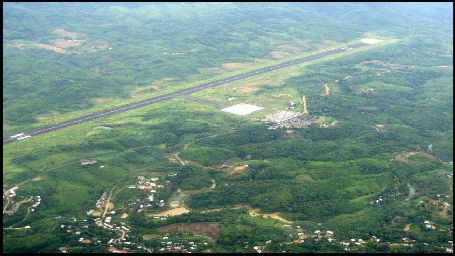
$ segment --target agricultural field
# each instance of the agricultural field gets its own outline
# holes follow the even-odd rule
[[[157,95],[359,42],[362,38],[381,39],[379,43],[222,85],[217,87],[14,142],[3,146],[3,253],[166,252],[238,253],[269,252],[451,252],[453,245],[453,62],[453,7],[443,4],[281,4],[227,3],[223,4],[183,3],[148,4],[144,3],[44,3],[38,4],[4,3],[4,93],[3,128],[4,136]]]

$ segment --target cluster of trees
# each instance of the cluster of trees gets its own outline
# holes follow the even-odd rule
[[[205,147],[190,147],[182,152],[181,157],[184,159],[190,159],[199,163],[203,164],[204,166],[217,165],[224,163],[225,161],[229,159],[237,156],[235,152],[231,150],[223,148]]]
[[[187,165],[181,168],[177,176],[172,177],[170,180],[172,182],[173,186],[177,187],[181,189],[188,190],[200,189],[205,187],[209,187],[211,184],[211,177],[207,170],[192,167]]]

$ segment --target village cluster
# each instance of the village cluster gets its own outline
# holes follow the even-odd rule
[[[143,245],[132,242],[127,241],[127,233],[130,229],[123,225],[127,225],[124,223],[118,226],[116,225],[102,224],[99,218],[93,220],[83,219],[82,224],[75,217],[69,218],[72,220],[65,220],[59,216],[62,220],[62,224],[60,224],[60,228],[70,234],[74,234],[79,236],[78,241],[79,243],[84,244],[102,245],[103,243],[101,239],[96,237],[89,237],[88,233],[87,233],[90,228],[92,223],[91,221],[95,221],[96,225],[108,230],[115,231],[122,233],[121,237],[117,239],[110,239],[107,243],[109,246],[109,251],[119,253],[119,252],[124,253],[130,252],[134,249],[145,250],[143,251],[152,252]],[[113,246],[116,245],[120,245],[124,247],[121,250]],[[64,247],[59,250],[63,253],[67,253],[67,251]],[[80,226],[82,225],[82,229]]]
[[[288,111],[286,110],[284,111],[279,111],[272,114],[266,115],[262,121],[266,123],[270,123],[274,124],[267,129],[272,129],[274,130],[278,128],[305,128],[312,124],[316,119],[314,116],[305,115],[301,112]]]
[[[165,202],[163,199],[155,201],[155,198],[157,191],[155,190],[164,188],[169,182],[170,181],[166,181],[164,185],[163,184],[159,184],[155,183],[160,179],[156,177],[147,178],[143,176],[138,176],[137,179],[137,183],[134,185],[129,185],[128,188],[131,189],[138,189],[150,192],[150,193],[147,197],[147,198],[144,202],[140,202],[138,211],[136,212],[140,212],[142,211],[146,208],[151,208],[153,207],[153,203],[158,206],[160,207],[164,207],[165,206]],[[129,204],[130,206],[138,204],[136,203],[138,202],[134,202]]]
[[[207,242],[201,243],[203,244],[198,247],[198,242],[191,241],[186,244],[180,242],[176,242],[170,241],[170,240],[169,236],[165,236],[161,239],[165,241],[161,241],[161,246],[159,250],[161,252],[172,252],[187,253],[191,253],[191,252],[196,250],[202,246],[203,247],[208,245],[208,243]]]
[[[3,193],[3,199],[7,199],[7,203],[5,206],[3,210],[3,214],[5,214],[9,216],[14,215],[19,210],[22,205],[30,202],[34,202],[34,204],[28,208],[29,211],[34,212],[36,207],[40,206],[41,200],[41,196],[37,195],[38,196],[30,196],[25,198],[20,201],[16,202],[11,198],[16,197],[16,190],[19,189],[19,186],[16,186],[6,190],[4,188]],[[25,226],[24,229],[28,229],[31,227],[29,226]],[[19,197],[22,198],[23,196]]]
[[[385,202],[385,200],[390,199],[388,198],[392,198],[392,200],[394,200],[396,199],[392,197],[395,197],[395,194],[393,193],[391,194],[389,195],[391,196],[387,196],[387,194],[385,198],[384,199],[382,195],[379,195],[377,199],[375,200],[371,200],[373,201],[367,202],[371,205],[375,205]]]
[[[109,208],[114,208],[109,201],[109,197],[107,192],[104,192],[96,204],[97,211],[91,210],[86,214],[99,218],[94,218],[95,224],[98,226],[108,230],[119,232],[121,233],[121,237],[110,239],[107,243],[110,247],[109,251],[115,253],[126,252],[130,252],[131,248],[128,247],[134,246],[138,249],[150,252],[152,251],[143,245],[139,245],[128,240],[129,234],[131,231],[124,222],[120,222],[120,224],[114,224],[113,222],[112,215],[118,214],[115,210]],[[150,192],[150,195],[148,195],[143,203],[139,198],[134,202],[129,204],[129,206],[135,205],[137,204],[139,209],[136,211],[140,212],[146,208],[151,208],[156,197],[157,189],[161,189],[166,186],[162,184],[157,184],[160,178],[156,177],[147,178],[144,176],[138,176],[136,184],[127,186],[130,189],[138,189]],[[164,200],[156,200],[155,205],[156,203],[160,208],[165,206]],[[79,242],[83,243],[88,240],[83,237],[79,238]],[[129,214],[123,213],[119,218],[126,218]],[[125,246],[120,250],[114,246]],[[104,214],[102,212],[104,208]],[[111,216],[105,216],[110,214]],[[161,218],[165,220],[167,218]]]

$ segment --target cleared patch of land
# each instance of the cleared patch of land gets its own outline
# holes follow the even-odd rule
[[[163,212],[150,214],[149,216],[165,217],[170,216],[175,216],[182,215],[182,214],[190,212],[190,211],[188,208],[184,207],[180,207],[172,209]]]
[[[203,236],[213,238],[217,238],[221,235],[220,228],[220,223],[214,222],[199,222],[195,223],[182,223],[172,224],[158,228],[157,230],[160,234],[177,233],[189,233],[195,235]]]
[[[290,223],[291,223],[291,221],[287,220],[280,216],[279,217],[279,213],[275,213],[265,214],[265,213],[263,214],[259,213],[260,209],[256,209],[258,208],[254,209],[250,209],[248,210],[248,214],[251,216],[256,216],[266,218],[272,218],[283,222]]]
[[[264,108],[253,105],[241,103],[242,104],[239,104],[222,109],[222,111],[234,114],[244,116],[242,115],[247,115],[253,112],[263,109]]]
[[[235,69],[243,68],[251,66],[251,64],[249,63],[224,63],[222,66],[225,68],[230,70]]]
[[[299,51],[301,49],[297,47],[292,45],[286,44],[282,44],[284,45],[280,45],[276,48],[287,50],[295,51]]]
[[[228,173],[230,174],[228,175],[241,174],[242,174],[246,172],[248,168],[248,166],[242,165],[244,166],[240,166],[234,167],[232,171]]]
[[[33,177],[33,181],[40,181],[44,179],[43,176],[38,176],[34,178]]]
[[[309,114],[307,106],[307,103],[306,96],[304,96],[302,97],[304,110],[303,111],[304,114]]]
[[[67,31],[66,30],[62,28],[58,28],[53,31],[53,33],[63,37],[71,38],[72,39],[76,39],[81,37],[81,34],[75,32],[71,32]]]
[[[411,224],[407,224],[403,230],[405,231],[409,231],[411,227]]]
[[[42,44],[38,44],[37,47],[43,49],[54,51],[54,52],[67,54],[67,51],[63,49],[53,45]]]
[[[53,42],[54,47],[55,46],[61,48],[76,47],[81,45],[86,40],[77,40],[79,41],[71,40],[58,39]]]
[[[290,53],[282,51],[272,51],[271,54],[272,58],[277,59],[281,59],[286,57],[290,55]]]
[[[327,83],[325,84],[324,85],[324,92],[320,95],[323,96],[328,96],[330,92],[330,89]]]
[[[392,160],[393,161],[404,163],[408,163],[409,161],[409,159],[408,158],[412,156],[419,155],[424,157],[430,160],[436,160],[436,157],[432,155],[425,152],[402,152],[394,157]]]
[[[247,94],[255,92],[259,90],[257,87],[253,87],[246,85],[238,87],[232,89],[232,91],[239,93],[246,94]]]

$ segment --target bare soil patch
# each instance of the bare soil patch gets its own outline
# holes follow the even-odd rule
[[[271,218],[288,223],[291,223],[291,221],[285,219],[278,215],[279,213],[261,214],[259,213],[260,209],[256,208],[257,209],[250,209],[248,212],[249,215],[252,216],[257,216],[265,218]]]
[[[258,91],[259,90],[259,86],[264,85],[277,85],[279,84],[275,81],[268,79],[261,79],[259,80],[247,83],[237,87],[233,88],[232,87],[232,91],[239,93],[246,94]]]
[[[180,208],[176,208],[162,212],[153,214],[150,215],[153,216],[164,217],[171,216],[175,216],[182,215],[182,214],[190,212],[190,210],[188,208],[184,207],[178,207]]]
[[[247,166],[237,166],[239,167],[235,167],[229,174],[230,175],[238,174],[242,174],[246,173],[246,172],[248,168]]]
[[[102,104],[113,103],[114,101],[114,99],[106,98],[94,98],[93,101],[97,104]]]
[[[172,224],[158,228],[157,230],[160,234],[173,233],[189,233],[194,235],[198,235],[213,238],[218,238],[220,235],[220,223],[210,222],[199,222],[197,223],[182,223]]]
[[[427,153],[423,152],[402,152],[394,157],[392,160],[393,161],[399,162],[402,163],[408,163],[409,161],[409,159],[408,158],[415,155],[420,155],[430,160],[436,160],[436,157]]]
[[[85,239],[81,241],[82,243],[87,244],[91,243],[91,240],[89,239]]]
[[[272,94],[271,96],[275,98],[289,97],[292,95],[288,94]]]
[[[405,231],[409,231],[411,227],[411,224],[407,224],[403,230]]]
[[[177,201],[171,201],[170,203],[170,207],[171,207],[175,208],[179,206],[181,204]]]
[[[62,37],[55,40],[48,44],[44,44],[28,43],[26,46],[39,48],[49,50],[57,53],[70,54],[81,54],[81,51],[86,52],[93,52],[101,50],[105,50],[108,46],[108,42],[100,40],[99,41],[81,40],[80,39],[76,40],[77,38],[82,37],[77,33],[65,31],[64,29],[57,29],[52,32]],[[10,46],[17,48],[22,49],[23,44],[18,44],[16,41],[16,44]],[[74,49],[67,49],[69,48],[76,48]]]
[[[310,114],[308,112],[307,105],[306,96],[303,96],[303,106],[304,108],[303,113],[306,114]]]
[[[65,30],[61,28],[59,28],[55,30],[54,29],[53,33],[63,37],[71,38],[72,39],[76,39],[81,37],[82,36],[78,33],[74,32],[70,32]]]
[[[328,85],[329,84],[324,84],[324,92],[320,95],[323,96],[328,96],[330,91],[330,89]]]
[[[61,39],[58,39],[53,42],[54,47],[55,46],[61,48],[76,47],[81,45],[81,44],[86,41],[84,40],[73,41]]]
[[[259,89],[255,87],[251,87],[247,85],[245,85],[243,86],[237,87],[232,89],[233,91],[238,93],[247,94],[258,91]]]
[[[212,73],[216,73],[222,70],[219,68],[199,68],[199,71],[202,73],[207,73],[211,74]]]
[[[286,57],[290,55],[290,53],[281,51],[272,51],[271,54],[272,58],[277,59],[285,58]]]
[[[286,44],[282,44],[284,45],[280,45],[276,48],[287,50],[288,50],[296,52],[300,50],[301,49],[297,47],[292,45]]]
[[[278,213],[272,213],[270,214],[263,214],[262,217],[266,218],[270,218],[268,217],[275,219],[285,222],[289,223],[291,222],[278,215]]]
[[[38,44],[38,48],[40,48],[53,51],[58,53],[62,53],[67,54],[67,50],[66,52],[65,50],[58,47],[52,45],[42,44]]]
[[[33,181],[39,181],[45,179],[41,176],[36,176],[38,177],[33,178]]]
[[[90,216],[96,217],[100,217],[102,215],[102,211],[98,210],[93,210],[95,211],[91,211]]]
[[[174,155],[167,155],[166,158],[167,160],[174,163],[178,161],[177,160]]]
[[[234,69],[245,68],[251,66],[251,63],[226,63],[222,64],[223,67],[230,70]]]
[[[112,246],[108,248],[108,251],[111,252],[118,251],[122,251],[122,250],[117,248],[113,246]]]
[[[225,208],[218,208],[206,210],[200,211],[202,213],[213,212],[220,211],[226,209],[237,209],[248,208],[250,207],[246,204],[236,204],[231,207]]]

